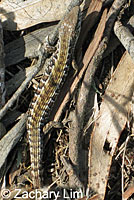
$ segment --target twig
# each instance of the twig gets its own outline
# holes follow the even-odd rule
[[[131,196],[134,192],[134,185],[133,185],[129,187],[124,193],[122,197],[122,200],[128,200],[130,198],[128,197],[132,197]]]
[[[134,60],[134,37],[126,26],[125,28],[120,21],[118,21],[115,23],[114,30],[114,31],[116,35],[125,48],[128,52],[133,60]]]
[[[124,191],[124,170],[125,156],[126,150],[128,142],[130,138],[130,136],[128,136],[125,142],[125,144],[123,153],[122,166],[121,165],[122,172],[122,180],[121,184],[122,190],[122,200],[125,200],[123,199]]]
[[[112,35],[109,41],[108,46],[108,47],[104,53],[103,58],[104,58],[109,55],[112,51],[114,51],[117,47],[118,46],[120,45],[120,42],[118,38],[114,35]],[[131,32],[133,32],[134,30],[134,16],[131,16],[129,20],[126,25],[127,29],[128,27]]]
[[[5,71],[4,56],[4,50],[3,35],[3,30],[1,22],[1,19],[0,21],[0,109],[5,103]]]

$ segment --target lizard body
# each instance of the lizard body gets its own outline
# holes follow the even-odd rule
[[[57,96],[58,95],[67,75],[73,56],[75,46],[77,41],[78,35],[80,28],[80,10],[78,5],[70,11],[68,15],[65,16],[63,21],[59,29],[59,39],[56,52],[53,53],[50,63],[51,63],[40,82],[34,97],[32,101],[28,112],[27,129],[28,134],[29,138],[30,150],[30,155],[32,172],[33,184],[34,188],[41,188],[43,185],[43,173],[42,175],[43,167],[42,161],[43,153],[43,140],[42,121],[45,121],[45,125],[47,123],[52,109]]]

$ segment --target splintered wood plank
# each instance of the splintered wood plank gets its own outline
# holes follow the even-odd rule
[[[129,54],[125,52],[118,65],[116,70],[113,75],[103,98],[102,105],[101,103],[98,119],[95,124],[94,130],[93,130],[91,138],[90,146],[89,169],[89,187],[96,191],[101,197],[101,199],[104,199],[109,173],[110,168],[113,154],[114,154],[118,141],[123,130],[126,124],[128,114],[130,110],[130,103],[133,91],[134,91],[134,64]]]
[[[49,22],[53,21],[60,20],[64,14],[67,8],[67,7],[71,1],[72,0],[63,0],[65,1],[60,0],[56,0],[52,1],[48,0],[30,0],[19,3],[17,3],[7,0],[0,2],[0,16],[2,23],[3,28],[9,30],[19,30],[24,29],[39,23],[45,22]]]

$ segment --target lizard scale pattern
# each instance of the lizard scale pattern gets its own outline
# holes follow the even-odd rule
[[[56,52],[54,52],[51,58],[51,66],[48,68],[40,82],[34,97],[32,101],[28,112],[27,129],[28,134],[29,138],[30,150],[30,154],[32,173],[33,184],[34,188],[39,188],[43,187],[43,166],[42,162],[43,154],[43,140],[42,121],[47,123],[53,106],[56,98],[57,94],[59,94],[61,88],[64,82],[72,60],[75,46],[79,34],[80,26],[80,10],[78,6],[76,6],[70,11],[68,15],[65,16],[63,21],[59,29],[59,39]],[[49,76],[47,75],[49,71]]]

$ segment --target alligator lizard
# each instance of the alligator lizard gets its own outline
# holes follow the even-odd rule
[[[80,10],[79,6],[75,6],[65,17],[59,29],[59,39],[57,45],[57,50],[53,54],[50,60],[50,65],[44,75],[40,82],[34,97],[31,103],[28,113],[27,127],[28,137],[29,135],[30,155],[32,172],[33,186],[35,188],[41,188],[43,185],[43,166],[42,162],[43,152],[43,140],[42,121],[47,125],[49,118],[53,106],[57,96],[58,95],[68,73],[69,68],[71,64],[73,58],[74,50],[77,40],[79,34],[80,26]]]

